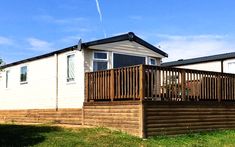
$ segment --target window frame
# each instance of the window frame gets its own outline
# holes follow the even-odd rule
[[[68,83],[75,82],[75,58],[75,53],[69,53],[71,54],[67,54],[66,57],[66,82]],[[73,71],[74,69],[74,77],[72,78],[69,77],[69,57],[71,57],[72,55],[74,59],[73,58],[74,66],[73,68],[74,68]]]
[[[235,66],[235,61],[231,62],[233,61],[227,63],[228,70],[227,68],[228,71],[226,72],[234,74],[235,73],[231,72],[229,66],[230,68],[230,64],[234,64]]]
[[[6,72],[5,77],[6,75],[5,80],[5,88],[8,89],[9,87],[9,76],[10,70],[6,70]]]
[[[107,68],[108,70],[110,66],[109,65],[109,53],[106,51],[93,51],[92,64],[92,71],[94,71],[94,62],[106,62],[107,64]],[[105,53],[107,58],[105,59],[103,59],[95,58],[95,53]]]
[[[22,85],[23,84],[27,84],[28,82],[28,66],[26,65],[24,65],[20,67],[20,84]],[[26,67],[26,77],[25,81],[22,81],[21,78],[22,72],[22,68],[23,68]]]
[[[157,59],[152,57],[149,57],[149,61],[148,64],[151,65],[155,65],[156,67],[157,63]],[[156,61],[155,62],[155,64],[152,64],[151,61],[152,60]]]

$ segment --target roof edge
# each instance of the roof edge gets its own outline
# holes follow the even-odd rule
[[[73,45],[75,46],[72,46],[62,49],[55,51],[45,54],[33,57],[18,61],[12,63],[6,64],[2,66],[0,66],[0,68],[5,69],[3,68],[7,68],[12,66],[21,64],[32,61],[39,59],[40,59],[52,56],[56,54],[60,54],[68,51],[72,51],[76,49],[77,47],[77,45]]]
[[[159,54],[163,56],[164,57],[168,57],[168,54],[164,52],[158,48],[145,41],[137,36],[132,32],[128,32],[128,33],[120,35],[107,38],[97,40],[84,43],[82,43],[82,48],[88,47],[90,46],[103,44],[116,42],[128,40],[130,41],[134,41]],[[22,60],[0,66],[0,68],[4,69],[5,68],[16,65],[39,59],[40,59],[52,56],[55,54],[59,54],[65,52],[75,50],[77,47],[77,45],[73,45],[75,46],[72,46],[55,51],[41,55],[37,56]]]
[[[207,56],[195,58],[188,59],[177,61],[166,62],[161,64],[161,66],[165,66],[166,68],[166,66],[170,67],[175,66],[188,65],[192,64],[203,63],[215,61],[227,60],[228,59],[235,58],[235,52],[231,52],[229,53],[220,54],[209,56]]]
[[[128,32],[127,34],[124,34],[108,38],[98,40],[85,43],[84,42],[84,46],[89,47],[89,46],[98,45],[109,43],[112,43],[122,41],[128,40],[130,41],[134,41],[157,53],[165,57],[169,57],[167,56],[169,55],[158,48],[145,41],[136,35],[132,32]]]

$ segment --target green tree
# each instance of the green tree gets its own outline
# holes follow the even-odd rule
[[[3,61],[0,57],[0,72],[2,70],[1,66],[5,63]]]

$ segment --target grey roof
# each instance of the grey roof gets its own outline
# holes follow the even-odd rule
[[[158,48],[150,44],[137,36],[132,32],[130,32],[125,34],[116,36],[103,39],[92,41],[84,43],[82,43],[82,47],[87,47],[95,45],[105,44],[106,43],[110,43],[127,40],[132,41],[134,41],[150,49],[155,52],[160,54],[161,55],[165,57],[168,57],[168,54],[164,52]],[[2,68],[6,68],[11,66],[20,64],[44,58],[51,56],[55,55],[53,54],[58,54],[69,51],[75,50],[77,49],[77,45],[75,45],[63,49],[57,50],[56,51],[45,54],[30,58],[15,62],[1,66],[0,67]]]
[[[86,46],[90,46],[103,44],[116,42],[128,40],[130,41],[134,41],[138,43],[155,52],[165,57],[168,57],[168,54],[164,52],[158,48],[145,41],[137,36],[132,32],[128,32],[130,33],[125,34],[103,39],[93,41],[85,43],[83,44]]]
[[[200,63],[206,62],[217,61],[228,59],[235,58],[235,52],[230,52],[232,53],[217,54],[219,55],[206,56],[197,58],[187,59],[183,60],[183,59],[176,61],[162,63],[161,66],[170,67],[175,66],[186,65]]]

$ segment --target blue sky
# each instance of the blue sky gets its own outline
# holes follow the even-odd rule
[[[7,63],[38,55],[73,45],[77,43],[81,37],[84,42],[87,41],[102,38],[106,35],[108,37],[115,35],[132,31],[136,34],[152,44],[158,46],[160,45],[162,50],[168,53],[169,57],[166,61],[196,57],[235,51],[235,13],[234,8],[235,4],[235,0],[149,0],[145,1],[141,0],[99,0],[100,12],[98,9],[96,0],[14,0],[2,1],[0,7],[0,56]],[[102,16],[102,23],[100,20]]]

